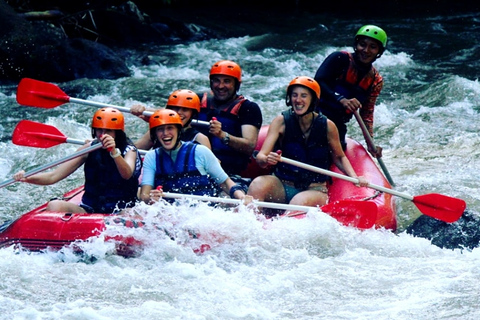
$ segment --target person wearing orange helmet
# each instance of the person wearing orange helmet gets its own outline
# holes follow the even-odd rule
[[[140,194],[140,199],[147,203],[157,202],[162,196],[163,192],[172,192],[184,194],[207,195],[216,196],[218,186],[233,198],[243,199],[246,193],[231,180],[222,168],[212,151],[203,145],[187,141],[182,141],[180,137],[182,133],[182,122],[179,115],[175,111],[167,109],[161,109],[156,111],[150,116],[149,123],[151,140],[154,145],[160,146],[147,152],[144,158],[144,163]]]
[[[211,122],[208,128],[199,127],[200,131],[209,137],[214,153],[220,161],[222,166],[228,175],[240,182],[240,173],[247,168],[251,156],[256,146],[259,132],[263,119],[259,105],[238,94],[242,80],[242,70],[238,64],[229,60],[222,60],[213,64],[210,70],[210,86],[211,92],[202,94],[201,109],[199,115],[199,120]]]
[[[374,61],[382,56],[386,48],[387,42],[387,35],[384,30],[374,25],[365,25],[358,30],[354,39],[354,52],[339,51],[331,54],[325,59],[316,72],[314,79],[318,82],[322,90],[322,97],[319,104],[318,110],[330,119],[336,124],[339,131],[342,147],[346,148],[345,138],[347,131],[347,124],[355,111],[359,110],[360,115],[371,137],[373,137],[374,108],[378,97],[383,87],[383,78],[373,65]],[[378,147],[374,150],[368,143],[368,151],[375,157],[382,157],[382,148]]]
[[[367,186],[368,182],[362,177],[357,176],[341,146],[337,129],[332,121],[314,111],[316,105],[321,95],[320,85],[312,78],[305,76],[294,77],[288,86],[285,101],[289,109],[284,111],[272,121],[261,149],[256,156],[256,160],[260,167],[274,166],[274,173],[270,175],[259,176],[251,182],[247,194],[260,201],[274,202],[310,206],[322,206],[328,201],[327,188],[328,176],[313,172],[280,162],[281,155],[311,165],[329,170],[332,162],[342,171],[350,177],[358,178],[361,186]],[[276,151],[281,149],[281,154]]]
[[[210,149],[212,148],[208,137],[200,132],[191,125],[192,119],[197,119],[200,108],[200,101],[198,95],[192,91],[187,89],[179,89],[170,94],[165,108],[176,111],[180,116],[183,126],[182,139],[185,141],[192,141],[204,145]],[[159,146],[154,146],[150,137],[150,132],[148,131],[147,133],[134,143],[138,148],[147,150],[153,147],[157,147]],[[148,122],[150,117],[144,116],[143,113],[146,109],[143,105],[134,105],[131,109],[131,113],[140,117]]]
[[[136,148],[124,132],[124,118],[121,112],[112,108],[101,108],[95,112],[91,124],[93,141],[87,143],[77,150],[84,149],[95,143],[101,143],[104,147],[61,164],[53,171],[39,173],[25,178],[23,169],[14,175],[14,180],[41,185],[48,185],[53,184],[69,176],[84,164],[85,179],[84,192],[80,205],[62,200],[53,200],[48,203],[46,210],[60,212],[91,213],[117,213],[125,208],[134,206],[137,200],[138,182],[142,166],[141,160]]]

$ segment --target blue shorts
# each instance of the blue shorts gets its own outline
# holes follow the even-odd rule
[[[328,194],[328,190],[326,186],[322,185],[305,189],[302,189],[296,188],[289,183],[281,180],[281,182],[284,188],[285,192],[285,198],[286,203],[290,203],[294,196],[299,193],[303,191],[310,190],[319,191]]]
[[[285,192],[285,199],[286,203],[290,203],[290,202],[295,195],[305,190],[299,189],[282,182]]]

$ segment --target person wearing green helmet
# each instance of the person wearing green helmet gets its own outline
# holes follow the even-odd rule
[[[387,42],[387,33],[379,27],[374,25],[364,25],[357,31],[354,41],[354,52],[338,51],[331,54],[325,59],[316,72],[314,79],[319,83],[322,91],[322,97],[316,109],[334,122],[338,129],[342,146],[345,150],[346,146],[345,136],[347,132],[347,123],[352,117],[354,111],[358,110],[369,133],[373,137],[374,106],[383,86],[383,78],[373,65],[374,61],[382,56],[386,48]],[[370,154],[377,158],[382,156],[382,148],[378,146],[374,149],[368,144]]]

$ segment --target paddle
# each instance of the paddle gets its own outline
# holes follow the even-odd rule
[[[319,209],[323,212],[328,214],[345,225],[350,226],[354,226],[361,229],[366,229],[374,227],[377,215],[377,207],[375,203],[367,201],[363,201],[343,200],[330,203],[319,208],[315,207],[277,203],[252,200],[254,205],[261,207],[284,210],[306,212],[312,209]],[[228,204],[234,204],[239,205],[243,203],[243,200],[237,199],[225,198],[206,196],[192,195],[173,193],[164,192],[162,197],[178,199],[188,198],[196,200]],[[298,216],[299,212],[294,212],[284,215],[290,217]]]
[[[21,120],[17,125],[14,130],[12,138],[12,142],[17,145],[27,146],[41,148],[49,148],[64,143],[70,143],[80,145],[85,144],[85,140],[81,140],[69,138],[66,136],[55,127],[50,125],[40,123],[28,120]],[[145,154],[147,150],[138,150],[140,154]]]
[[[70,97],[57,86],[51,83],[41,81],[28,78],[23,78],[18,85],[16,98],[18,103],[25,106],[48,108],[54,108],[69,102],[98,107],[98,108],[107,107],[114,108],[123,112],[131,113],[131,108],[118,106],[75,98]],[[191,125],[210,126],[209,122],[194,119]],[[144,111],[143,115],[150,116],[154,113],[149,111]]]
[[[24,177],[28,177],[48,169],[68,161],[77,157],[79,157],[83,155],[98,149],[102,148],[102,144],[98,143],[76,152],[68,156],[55,161],[37,168],[27,172],[24,175]],[[19,181],[12,178],[12,179],[5,180],[4,182],[0,183],[0,188],[2,188]]]
[[[457,221],[461,216],[466,208],[466,204],[464,200],[443,195],[434,193],[417,196],[413,196],[403,193],[378,185],[369,183],[368,187],[412,201],[422,213],[429,216],[449,223]],[[355,183],[359,183],[358,179],[310,165],[283,157],[280,158],[282,162],[302,168],[311,171],[323,174]]]
[[[356,119],[358,123],[359,124],[365,139],[370,149],[376,150],[376,147],[372,138],[366,126],[358,112],[358,110],[357,109],[354,113]],[[381,157],[376,158],[379,164],[387,179],[392,186],[396,186],[395,185],[392,178],[389,173]]]

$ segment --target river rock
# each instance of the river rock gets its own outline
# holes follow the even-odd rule
[[[470,210],[466,210],[460,219],[453,223],[448,223],[423,215],[418,218],[407,228],[406,232],[417,237],[425,238],[430,240],[432,244],[442,248],[453,249],[472,249],[478,247],[480,243],[480,214]]]
[[[4,1],[0,0],[0,81],[10,81],[17,82],[24,77],[53,82],[63,82],[83,78],[113,79],[130,76],[125,53],[125,49],[138,49],[143,45],[172,43],[177,41],[198,40],[208,34],[200,27],[166,18],[161,21],[152,21],[149,16],[140,12],[133,2],[127,2],[117,6],[108,6],[91,8],[75,6],[74,10],[84,10],[74,13],[61,11],[64,9],[73,10],[68,4],[59,9],[25,13],[17,12]]]

